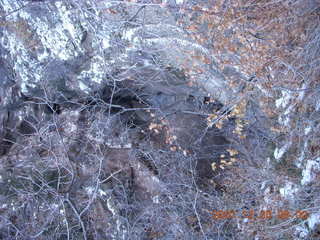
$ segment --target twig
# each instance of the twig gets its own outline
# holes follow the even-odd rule
[[[69,194],[67,194],[67,198],[65,200],[70,206],[77,217],[79,221],[80,225],[82,229],[83,235],[84,240],[87,240],[87,236],[85,227],[80,215],[78,211],[75,206],[69,198],[69,196],[68,196]]]
[[[122,171],[124,169],[120,169],[120,170],[114,172],[109,176],[108,177],[101,181],[100,180],[100,184],[104,183],[108,181],[110,179],[115,175]]]

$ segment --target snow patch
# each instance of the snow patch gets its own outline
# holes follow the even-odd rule
[[[281,107],[284,108],[287,106],[291,98],[291,94],[289,92],[285,91],[281,91],[282,95],[282,97],[276,100],[276,107],[279,108]]]
[[[320,158],[319,158],[315,160],[308,160],[305,168],[302,173],[303,179],[302,177],[301,184],[304,185],[305,185],[312,182],[315,178],[316,174],[315,171],[320,171]]]
[[[81,81],[79,81],[79,86],[81,90],[87,93],[88,93],[88,89],[89,89],[87,85],[86,85]]]
[[[38,56],[37,56],[39,61],[42,62],[49,57],[48,51],[46,50],[44,50],[43,53],[38,54]]]
[[[295,163],[295,165],[299,168],[301,168],[303,163],[305,159],[305,154],[307,151],[308,145],[308,141],[305,141],[304,144],[302,152],[301,150],[301,155]]]
[[[92,195],[94,192],[95,190],[96,189],[90,186],[88,187],[85,188],[85,189],[88,195]]]
[[[75,51],[70,48],[69,50],[67,47],[69,40],[65,34],[63,34],[63,29],[62,24],[57,24],[56,28],[49,28],[49,26],[45,23],[43,23],[43,20],[37,18],[35,21],[36,29],[38,35],[39,35],[44,48],[50,49],[50,52],[54,55],[58,57],[63,60],[67,60],[73,56],[75,52]]]
[[[32,86],[34,86],[33,83],[39,82],[42,75],[41,70],[42,72],[42,68],[37,66],[39,66],[38,62],[33,59],[30,58],[25,47],[22,42],[21,39],[17,39],[16,35],[6,31],[4,33],[7,37],[8,42],[7,43],[6,47],[9,51],[13,59],[15,59],[15,63],[14,67],[13,67],[16,72],[19,73],[20,84],[21,84],[22,92],[27,92],[27,85]]]
[[[102,40],[102,45],[104,49],[106,49],[110,47],[111,46],[110,43],[109,39],[105,38]]]
[[[160,183],[160,181],[157,177],[153,176],[152,177],[152,181],[158,183]]]
[[[293,199],[294,197],[294,192],[295,194],[298,190],[299,189],[296,185],[291,182],[286,182],[285,186],[284,187],[279,189],[280,193],[284,198],[289,199]]]
[[[305,128],[305,133],[306,135],[309,134],[312,128],[309,126]]]
[[[158,204],[159,204],[160,200],[159,202],[159,195],[157,195],[153,197],[152,198],[153,203]]]
[[[8,13],[8,12],[12,12],[20,7],[18,4],[18,2],[11,1],[5,0],[3,0],[2,4],[0,5],[3,7],[4,11]],[[11,16],[12,16],[12,14],[8,15]]]
[[[133,38],[137,30],[135,28],[131,28],[133,29],[130,29],[124,33],[123,37],[125,37],[123,38],[129,41],[135,40]]]
[[[294,234],[297,240],[303,239],[307,239],[306,238],[308,235],[308,229],[306,227],[299,225],[295,228],[295,230]]]
[[[209,55],[209,51],[207,49],[200,45],[196,43],[191,42],[183,39],[173,38],[161,37],[163,38],[158,37],[160,38],[148,39],[147,39],[144,41],[151,45],[156,44],[162,44],[163,47],[167,46],[167,49],[170,49],[169,45],[170,46],[177,46],[186,49],[195,49],[199,51],[200,51],[206,55]]]
[[[316,226],[317,225],[320,223],[320,213],[314,213],[310,215],[308,219],[308,225],[311,230],[313,230]]]
[[[101,196],[107,196],[107,193],[101,189],[99,189],[98,192],[100,195]]]
[[[78,80],[81,81],[81,79],[89,79],[94,82],[100,84],[105,76],[105,74],[107,67],[106,67],[107,65],[105,61],[102,57],[98,56],[95,56],[92,60],[90,64],[89,70],[82,71],[78,77]]]
[[[73,39],[76,39],[77,35],[77,32],[72,21],[70,19],[69,14],[70,16],[70,11],[68,11],[65,5],[64,5],[60,2],[56,2],[56,5],[59,10],[60,10],[61,14],[62,25],[71,35]]]
[[[77,125],[72,123],[70,124],[69,125],[69,131],[71,132],[75,132],[77,129]]]
[[[316,111],[319,111],[320,109],[320,99],[318,99],[316,103],[316,108],[315,106]]]
[[[275,159],[277,160],[281,159],[283,155],[287,150],[289,146],[289,144],[284,145],[282,148],[279,148],[281,149],[277,148],[275,149],[274,154]]]
[[[184,0],[173,0],[175,1],[168,0],[164,0],[163,3],[164,4],[174,4],[172,3],[179,4],[183,4],[184,2]]]

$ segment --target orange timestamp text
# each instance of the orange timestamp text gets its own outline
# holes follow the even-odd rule
[[[286,220],[290,218],[295,218],[305,220],[310,216],[309,212],[304,210],[300,210],[293,212],[288,211],[290,210],[283,209],[279,209],[279,210],[274,212],[271,210],[265,210],[255,211],[252,209],[248,210],[242,210],[239,214],[239,211],[233,210],[216,210],[210,211],[211,217],[216,220],[223,220],[235,218],[242,218],[250,220],[267,220],[271,219],[275,217],[281,220]]]

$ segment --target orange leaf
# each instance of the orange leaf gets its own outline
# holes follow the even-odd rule
[[[191,25],[187,27],[187,30],[193,31],[197,31],[197,26],[195,25]]]

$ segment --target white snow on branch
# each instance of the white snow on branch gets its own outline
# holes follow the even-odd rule
[[[282,97],[276,100],[276,107],[279,108],[281,107],[284,108],[287,106],[290,101],[291,97],[291,94],[289,92],[285,91],[281,91],[282,95]]]
[[[313,127],[309,126],[305,128],[305,135],[309,134],[312,129],[312,128]]]
[[[313,213],[309,216],[308,221],[308,225],[311,230],[313,230],[316,226],[317,225],[320,223],[320,214],[319,212],[317,213]]]
[[[294,194],[298,191],[298,187],[294,184],[291,182],[286,182],[285,186],[279,189],[280,193],[284,198],[289,199],[294,199]]]
[[[276,148],[274,152],[274,156],[276,160],[277,160],[281,159],[284,154],[288,149],[290,145],[291,144],[287,144],[285,145],[279,149],[280,148]]]
[[[316,173],[314,172],[320,172],[320,158],[319,158],[315,160],[308,160],[305,168],[302,173],[303,179],[302,177],[301,184],[304,185],[305,185],[314,181],[315,177],[316,177]]]
[[[295,239],[297,240],[306,239],[306,238],[308,235],[308,231],[307,227],[306,227],[302,225],[298,225],[295,229],[295,232],[294,233],[296,238]]]

